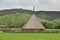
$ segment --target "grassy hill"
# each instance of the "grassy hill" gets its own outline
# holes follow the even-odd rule
[[[0,16],[0,27],[6,27],[10,25],[10,26],[15,27],[20,27],[26,23],[30,17],[31,15],[23,13],[21,14],[11,14],[3,16]]]
[[[19,28],[22,27],[29,19],[33,13],[33,11],[30,10],[24,10],[24,9],[9,9],[9,10],[0,10],[0,27],[3,27],[3,28],[5,27],[6,28],[6,27],[13,27],[13,28],[16,27],[17,28],[19,27]],[[60,20],[60,18],[59,18],[60,16],[59,15],[60,15],[60,12],[59,11],[35,11],[34,13],[36,14],[36,15],[39,20],[45,26],[45,28],[60,28],[60,21],[59,20]],[[52,20],[51,22],[50,20]],[[57,20],[57,19],[59,19]],[[56,21],[55,20],[56,20]],[[57,22],[58,21],[58,22]]]
[[[21,28],[29,19],[31,17],[31,14],[28,14],[28,13],[16,13],[16,14],[8,14],[8,15],[0,16],[0,28],[7,28],[8,27],[8,28]],[[39,18],[39,17],[37,17],[39,21],[45,26],[45,28],[50,28],[51,29],[51,28],[60,28],[59,26],[60,26],[60,21],[59,21],[60,19],[58,19],[58,22],[57,19],[53,20],[53,21],[50,21],[43,18]],[[44,16],[44,15],[43,15]],[[56,21],[55,21],[56,20]]]
[[[15,28],[20,28],[28,21],[31,16],[31,14],[25,13],[17,13],[15,14],[10,14],[2,16],[0,16],[0,28],[4,28],[8,27]],[[45,26],[46,23],[49,23],[47,24],[51,23],[51,21],[41,18],[37,17],[40,22]],[[44,16],[43,13],[42,15]],[[41,15],[41,17],[42,17],[42,16]]]
[[[55,19],[60,18],[60,11],[35,11],[35,13],[37,17],[46,19],[51,20]],[[32,10],[20,9],[7,9],[5,10],[0,10],[0,16],[5,15],[12,14],[16,14],[18,12],[19,13],[23,13],[32,14],[34,12]]]

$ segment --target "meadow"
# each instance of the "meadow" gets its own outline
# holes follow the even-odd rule
[[[60,40],[60,33],[0,33],[0,40]]]

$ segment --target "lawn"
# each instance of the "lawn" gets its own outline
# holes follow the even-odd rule
[[[3,40],[60,40],[60,34],[58,33],[59,34],[55,33],[0,33],[0,39]]]

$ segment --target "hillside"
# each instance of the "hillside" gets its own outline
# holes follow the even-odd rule
[[[31,17],[31,14],[28,14],[28,13],[18,13],[18,12],[14,14],[8,14],[8,15],[0,16],[0,28],[7,28],[8,27],[8,28],[21,28],[24,24],[27,23],[28,20],[29,20],[29,18]],[[45,28],[48,28],[51,29],[51,28],[58,28],[59,29],[60,28],[60,19],[55,19],[55,20],[50,21],[42,18],[46,18],[47,16],[44,13],[41,12],[41,16],[40,16],[40,14],[38,15],[38,17],[37,17],[39,21],[44,25]],[[43,16],[43,17],[42,17]],[[41,17],[41,18],[40,18]]]
[[[3,16],[0,16],[0,27],[4,27],[2,28],[7,27],[11,27],[9,26],[14,27],[21,27],[27,22],[31,15],[23,13],[24,14],[11,14]]]
[[[0,16],[0,28],[8,28],[6,27],[11,28],[21,28],[26,22],[27,24],[27,22],[31,16],[30,14],[24,13],[19,13],[21,14],[17,13],[15,14],[10,14],[2,16]],[[52,24],[52,21],[47,20],[43,19],[37,17],[40,22],[47,28],[49,28],[49,25],[51,28],[50,24]],[[46,26],[46,24],[47,24],[47,25]]]
[[[40,18],[49,19],[47,20],[59,19],[60,17],[60,11],[35,11],[36,16]],[[0,10],[0,16],[5,15],[11,14],[22,13],[32,14],[33,12],[31,10],[21,9],[8,9],[4,10]]]

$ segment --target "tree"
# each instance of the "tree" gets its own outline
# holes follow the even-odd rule
[[[60,19],[55,19],[53,20],[54,26],[56,29],[60,29]]]
[[[14,27],[14,26],[11,19],[9,19],[7,23],[7,29],[8,27],[10,32],[12,30],[10,29]]]
[[[45,19],[47,19],[47,16],[43,13],[45,12],[40,12],[38,15],[38,17]]]

